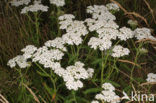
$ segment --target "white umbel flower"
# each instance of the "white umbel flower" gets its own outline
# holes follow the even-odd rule
[[[72,20],[75,19],[75,16],[71,14],[65,14],[61,16],[58,18],[60,21],[68,20]]]
[[[50,47],[56,48],[64,51],[67,51],[66,47],[64,45],[65,43],[61,37],[58,37],[53,40],[47,40],[49,41],[45,42],[45,46]]]
[[[37,11],[47,12],[49,7],[47,6],[42,5],[39,1],[34,1],[34,4],[33,5],[29,5],[29,6],[23,8],[21,12],[23,14],[24,14],[30,11],[31,12],[39,12]]]
[[[92,37],[88,43],[89,46],[91,46],[91,48],[96,49],[98,48],[102,51],[109,49],[112,45],[112,42],[108,39],[107,38],[103,39],[97,38],[96,37]]]
[[[66,82],[66,85],[69,90],[76,90],[74,91],[78,90],[78,89],[83,87],[83,83],[79,80],[75,80],[77,81],[73,80],[75,81],[70,80]]]
[[[100,103],[98,102],[100,101],[94,100],[90,103]]]
[[[53,68],[53,62],[61,60],[64,55],[64,53],[57,49],[53,49],[47,50],[49,49],[45,46],[44,46],[40,48],[39,48],[36,53],[33,54],[33,58],[32,61],[34,62],[38,62],[44,66],[46,68]]]
[[[130,21],[129,19],[127,23],[131,26],[137,26],[138,24],[139,23],[135,20],[130,19]]]
[[[104,20],[107,21],[112,20],[110,21],[115,20],[116,20],[116,17],[109,12],[107,8],[108,7],[106,7],[103,5],[99,6],[101,5],[96,5],[92,6],[88,6],[87,9],[87,13],[88,13],[92,14],[92,18],[100,20]]]
[[[12,6],[16,6],[17,7],[21,5],[27,5],[32,1],[30,0],[13,0],[10,2]]]
[[[7,64],[10,68],[14,68],[16,65],[15,59],[13,58],[14,59],[10,59]]]
[[[103,89],[109,91],[114,91],[115,89],[115,87],[110,83],[104,83],[102,86]]]
[[[98,101],[99,100],[110,103],[120,103],[120,97],[115,94],[115,92],[111,91],[104,91],[106,90],[102,91],[102,93],[96,95],[95,97]]]
[[[145,28],[139,28],[135,29],[134,33],[135,37],[139,40],[144,39],[149,39],[156,40],[156,38],[151,35],[151,30],[147,28],[143,27]]]
[[[88,77],[91,78],[93,77],[94,69],[90,68],[89,67],[87,71],[88,73]]]
[[[64,80],[66,83],[66,85],[67,89],[72,90],[78,90],[78,89],[83,87],[83,83],[79,80],[82,79],[84,80],[89,78],[93,76],[92,75],[94,71],[91,69],[89,68],[87,71],[84,67],[84,64],[81,62],[76,62],[74,65],[70,66],[67,67],[62,75],[64,76],[62,76]]]
[[[77,62],[76,62],[74,66],[69,66],[66,68],[67,72],[68,72],[76,79],[87,79],[89,77],[88,72],[84,69],[86,68],[82,68],[84,67],[80,65],[83,63]]]
[[[33,45],[27,45],[26,47],[21,50],[24,54],[22,55],[27,59],[31,58],[33,53],[37,50],[37,49],[38,48]]]
[[[115,88],[112,84],[108,83],[104,83],[102,86],[103,89],[105,89],[100,92],[102,93],[96,94],[95,99],[97,100],[94,102],[93,100],[93,103],[99,103],[98,101],[110,103],[120,103],[120,98],[117,94],[116,96],[115,89]]]
[[[65,0],[50,0],[50,3],[56,5],[58,7],[64,6],[65,4]]]
[[[21,68],[25,68],[30,66],[30,63],[26,61],[28,60],[22,55],[19,55],[14,58],[9,60],[7,64],[9,66],[12,68],[16,66],[17,65]]]
[[[114,46],[114,48],[112,50],[113,54],[112,52],[111,56],[115,57],[119,57],[117,58],[127,55],[129,55],[130,52],[128,48],[124,48],[120,45],[118,45]]]
[[[134,37],[134,33],[131,29],[126,27],[122,27],[121,29],[120,27],[120,33],[117,35],[120,40],[122,40],[126,41],[126,40]]]
[[[104,12],[108,11],[107,7],[106,7],[103,5],[99,6],[101,5],[95,5],[93,6],[88,6],[87,9],[87,13],[94,14],[94,13],[99,14],[103,13]]]
[[[69,45],[75,45],[73,44],[77,45],[81,44],[83,40],[82,39],[79,35],[80,34],[75,33],[71,34],[73,33],[67,33],[62,36],[63,41]]]
[[[114,3],[109,3],[105,6],[109,9],[107,10],[119,11],[120,9],[118,5]]]
[[[146,76],[149,78],[146,79],[148,83],[149,82],[156,82],[156,74],[152,73],[150,73]]]
[[[107,39],[112,40],[110,39],[116,40],[116,38],[119,33],[120,32],[116,29],[108,28],[100,28],[102,29],[98,29],[97,32],[98,33],[99,33],[98,37],[99,35],[99,38],[103,39]]]
[[[60,23],[59,22],[60,26],[60,29],[65,29],[66,31],[66,32],[62,37],[63,41],[69,45],[78,45],[82,43],[82,41],[83,41],[81,36],[86,36],[84,35],[88,34],[88,31],[86,26],[85,26],[83,21],[73,20],[75,17],[73,15],[69,14],[64,14],[66,15],[63,15],[59,17]]]

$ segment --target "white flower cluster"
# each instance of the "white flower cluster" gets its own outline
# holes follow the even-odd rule
[[[120,102],[120,98],[117,94],[116,96],[115,89],[115,88],[112,84],[108,83],[104,83],[102,86],[102,87],[104,90],[100,93],[95,96],[95,99],[97,100],[94,100],[90,103],[99,103],[99,101],[110,103],[119,103]]]
[[[121,57],[127,55],[129,55],[130,52],[128,48],[123,48],[121,45],[117,45],[113,47],[115,48],[112,49],[112,53],[111,56],[114,57]]]
[[[113,46],[112,40],[116,40],[118,39],[124,41],[125,41],[134,37],[135,37],[140,40],[140,39],[147,38],[154,40],[156,40],[151,34],[150,29],[146,28],[138,28],[134,31],[133,32],[130,28],[124,27],[119,28],[119,27],[116,22],[115,23],[116,17],[108,10],[119,10],[119,7],[115,4],[111,3],[104,6],[105,5],[99,6],[101,5],[88,6],[87,9],[87,13],[90,13],[92,16],[92,18],[88,18],[84,21],[87,23],[88,28],[90,32],[96,31],[98,35],[96,36],[98,37],[91,37],[88,43],[89,46],[94,49],[99,49],[102,51],[109,49],[111,49]],[[120,46],[115,46],[115,47],[113,50],[112,56],[115,57],[120,57],[126,55],[127,55],[131,52],[126,48],[124,48]]]
[[[65,29],[66,31],[66,32],[62,37],[63,41],[68,44],[71,45],[75,45],[73,44],[77,45],[81,44],[83,40],[82,40],[81,36],[86,36],[84,35],[88,34],[88,32],[86,26],[85,26],[83,21],[74,20],[72,20],[76,17],[70,14],[66,14],[64,15],[59,17],[60,23],[60,29]]]
[[[65,4],[65,0],[50,0],[50,3],[56,5],[58,7],[66,5]]]
[[[120,28],[120,34],[119,32],[118,37],[121,41],[122,40],[126,41],[126,40],[134,37],[134,33],[133,32],[130,28],[125,27],[121,27],[123,28]]]
[[[146,76],[149,78],[146,79],[148,83],[149,82],[156,82],[156,74],[152,73],[150,73]]]
[[[88,43],[89,46],[91,46],[91,48],[97,49],[99,47],[100,50],[102,51],[108,49],[112,46],[112,42],[108,39],[102,39],[94,37],[92,37]]]
[[[28,62],[27,61],[26,57],[25,59],[23,55],[19,55],[15,57],[14,58],[9,60],[7,64],[9,66],[12,68],[13,68],[17,65],[21,68],[25,68],[30,66],[30,63]]]
[[[47,6],[42,5],[41,2],[42,1],[34,1],[34,4],[32,5],[27,6],[23,8],[21,12],[22,14],[26,13],[30,11],[31,12],[35,12],[40,11],[47,12],[49,7]]]
[[[27,5],[32,1],[30,0],[13,0],[10,2],[12,6],[16,6],[17,7],[21,5],[25,5],[23,4]]]
[[[67,88],[70,90],[78,90],[78,88],[82,88],[83,86],[83,84],[80,79],[84,79],[84,80],[92,77],[92,76],[94,72],[95,71],[91,68],[90,67],[87,71],[84,67],[84,64],[80,62],[76,62],[75,65],[72,66],[68,66],[65,70],[64,75],[63,73],[63,78],[66,83]]]
[[[67,51],[66,47],[64,45],[65,43],[61,37],[58,37],[53,40],[50,40],[46,42],[45,41],[45,46],[50,47],[56,48],[62,50],[63,51]]]
[[[110,10],[115,11],[119,11],[120,9],[118,5],[114,3],[109,3],[105,6],[109,9],[108,10],[112,11]]]
[[[45,46],[42,47],[41,47],[33,54],[33,58],[32,61],[34,62],[38,62],[44,66],[44,68],[53,68],[54,61],[55,62],[56,62],[60,60],[61,60],[64,55],[64,53],[57,49],[49,49]]]
[[[92,18],[89,18],[84,21],[86,22],[88,27],[89,27],[90,32],[95,31],[99,34],[98,37],[92,37],[88,43],[88,45],[95,49],[99,48],[101,51],[109,49],[112,45],[112,43],[111,39],[116,39],[117,35],[119,31],[116,29],[120,27],[113,21],[116,20],[116,17],[109,12],[107,6],[106,8],[103,4],[102,6],[95,5],[93,6],[88,6],[87,8],[87,12],[91,14],[92,14]]]
[[[103,5],[99,6],[97,5],[93,5],[95,6],[88,6],[87,9],[87,13],[88,13],[92,14],[92,18],[95,19],[105,20],[106,21],[110,20],[114,20],[117,18],[115,16],[111,14],[108,10],[108,8]]]
[[[37,49],[38,48],[33,45],[27,45],[26,47],[21,50],[24,54],[23,53],[24,58],[28,59],[32,57],[32,55]]]
[[[24,47],[21,51],[23,52],[23,55],[19,55],[15,57],[14,58],[9,60],[7,64],[9,66],[12,68],[13,68],[17,65],[21,68],[25,68],[30,66],[30,64],[27,60],[31,58],[32,58],[33,53],[38,49],[36,47],[32,45],[28,45],[28,47],[27,45],[25,49]]]
[[[64,42],[61,37],[60,39],[58,36],[58,38],[46,42],[45,45],[37,49],[35,46],[31,45],[29,45],[22,49],[23,55],[18,55],[18,56],[14,58],[9,60],[8,63],[8,67],[9,65],[12,69],[13,68],[17,65],[16,64],[21,68],[24,68],[29,67],[31,62],[38,63],[42,65],[43,65],[44,68],[49,68],[53,70],[54,72],[55,73],[61,77],[62,77],[65,82],[66,86],[69,90],[78,90],[78,89],[83,87],[82,79],[84,80],[90,78],[92,78],[94,71],[94,69],[90,68],[87,69],[87,71],[84,67],[84,64],[80,62],[76,62],[75,65],[66,67],[66,69],[62,68],[60,63],[64,55],[65,54],[61,51],[67,52],[67,50],[64,46]]]
[[[138,24],[139,23],[135,20],[130,20],[132,19],[128,20],[128,22],[127,23],[131,26],[137,26]]]
[[[151,30],[147,28],[143,27],[145,28],[139,28],[135,29],[134,33],[135,37],[139,40],[143,39],[147,39],[156,40],[156,38],[151,35]]]

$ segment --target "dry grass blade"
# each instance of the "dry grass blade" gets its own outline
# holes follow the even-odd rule
[[[118,61],[125,63],[128,63],[139,67],[141,66],[133,62],[126,60],[119,59]]]
[[[5,97],[1,94],[0,95],[0,102],[5,103],[9,103]]]
[[[125,15],[132,15],[141,19],[145,22],[148,27],[149,27],[149,25],[147,21],[144,17],[139,14],[135,12],[128,12],[124,7],[123,9],[123,5],[122,7],[118,2],[114,0],[109,0],[112,2],[116,4],[120,7],[120,9],[124,11]]]
[[[135,42],[136,43],[144,42],[148,42],[152,44],[156,44],[156,40],[153,40],[148,38],[146,39],[142,39]]]
[[[140,84],[140,86],[149,85],[155,85],[156,83],[156,82],[148,82]]]
[[[26,85],[23,83],[23,86],[26,87],[27,90],[33,95],[34,99],[37,103],[40,103],[39,99],[37,97],[33,91]]]
[[[156,21],[153,10],[151,8],[149,3],[145,0],[144,1],[150,11],[153,18],[155,25],[156,23]]]
[[[40,95],[39,96],[43,102],[43,103],[47,103]]]

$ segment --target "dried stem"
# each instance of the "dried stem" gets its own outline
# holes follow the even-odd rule
[[[151,8],[149,4],[146,0],[144,0],[145,3],[150,11],[153,18],[155,24],[156,24],[156,20],[154,14],[154,12]]]
[[[39,99],[37,97],[33,91],[25,84],[23,82],[23,86],[31,93],[34,98],[34,100],[38,103],[40,103]]]
[[[118,2],[114,0],[109,0],[112,2],[116,4],[120,7],[120,9],[124,11],[125,15],[133,16],[137,17],[141,19],[145,22],[148,27],[149,27],[149,25],[147,21],[144,17],[139,14],[135,12],[128,12],[124,7],[123,9],[123,5],[122,7]]]

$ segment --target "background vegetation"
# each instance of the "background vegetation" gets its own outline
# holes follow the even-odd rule
[[[57,36],[58,29],[57,24],[56,17],[50,15],[52,14],[42,13],[40,20],[40,25],[39,42],[36,42],[35,39],[36,38],[34,34],[35,32],[32,25],[27,17],[27,16],[20,14],[20,9],[15,7],[10,6],[10,4],[5,0],[1,0],[0,3],[0,91],[6,99],[12,103],[35,103],[33,96],[29,90],[26,86],[20,86],[19,81],[21,80],[19,74],[15,70],[11,69],[6,65],[8,60],[13,57],[19,54],[21,49],[25,47],[25,46],[29,44],[33,44],[37,46],[41,46],[44,42],[48,40],[53,39]],[[155,21],[156,15],[156,0],[115,0],[128,12],[134,12],[141,15],[144,19],[141,18],[137,15],[133,15],[133,13],[127,13],[121,9],[121,12],[117,13],[117,21],[119,25],[127,25],[127,20],[130,18],[137,20],[139,24],[139,27],[148,27],[152,29],[152,33],[156,38],[156,19]],[[148,49],[148,53],[142,55],[137,63],[143,67],[139,69],[135,69],[133,75],[140,78],[133,78],[137,81],[134,86],[136,89],[140,89],[146,91],[143,87],[139,88],[138,83],[146,80],[146,75],[150,72],[156,72],[156,56],[155,43],[151,44],[147,42],[146,48]],[[55,98],[55,94],[50,94],[50,89],[45,82],[44,79],[47,79],[39,76],[36,73],[32,72],[34,70],[29,70],[29,73],[23,75],[24,80],[27,85],[31,85],[31,89],[37,92],[34,93],[37,94],[42,101],[43,98],[49,103],[53,102]],[[97,4],[103,5],[111,1],[109,0],[66,0],[66,6],[62,8],[62,12],[74,14],[77,18],[83,20],[87,16],[85,12],[87,6]],[[121,86],[119,88],[127,87],[127,90],[131,89],[132,87],[128,85],[129,71],[132,67],[131,65],[127,67],[123,67],[120,71],[120,75],[113,77],[116,82],[120,83]],[[154,87],[149,90],[156,94],[156,87]],[[54,11],[55,14],[57,10],[55,7],[52,7],[50,11]],[[87,97],[87,92],[83,96],[89,99],[93,99]],[[43,0],[43,3],[47,4],[49,3]],[[132,57],[131,60],[135,60],[135,57]],[[67,93],[63,92],[65,96],[68,92]]]

